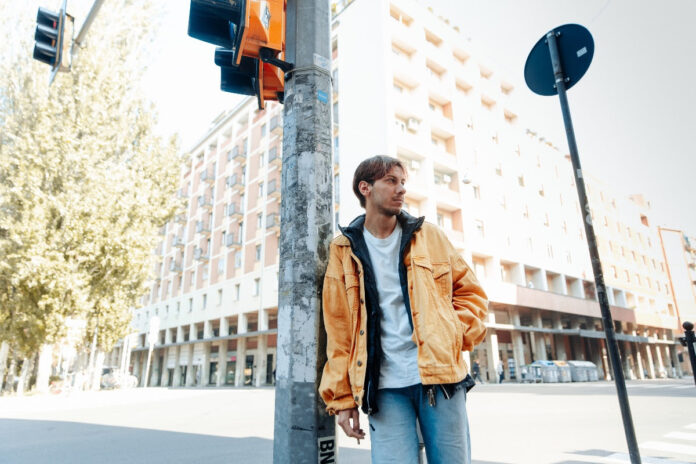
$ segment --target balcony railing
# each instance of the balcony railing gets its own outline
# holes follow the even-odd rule
[[[210,234],[210,228],[207,222],[202,221],[198,221],[196,224],[196,231],[197,233],[206,234]]]
[[[228,161],[234,160],[240,163],[241,164],[245,164],[246,162],[247,155],[246,150],[243,149],[238,146],[235,146],[229,154],[228,157]]]
[[[233,234],[230,234],[225,236],[225,242],[226,246],[235,249],[241,248],[241,241],[236,238]]]
[[[200,180],[202,183],[209,182],[207,183],[211,183],[214,181],[214,177],[213,173],[207,170],[200,172]]]
[[[280,198],[281,192],[279,183],[274,179],[275,180],[271,180],[268,184],[268,196],[274,198]]]
[[[268,214],[266,217],[266,226],[268,230],[274,230],[279,231],[280,227],[280,216],[276,213],[271,213],[273,214]]]
[[[281,161],[281,157],[279,153],[278,147],[273,147],[269,150],[268,159],[269,165],[280,165],[282,160]]]
[[[203,249],[199,247],[196,247],[194,251],[194,258],[199,261],[208,261],[209,257],[208,253],[204,253]]]
[[[237,203],[232,203],[227,205],[226,212],[228,217],[241,217],[244,213]]]
[[[199,208],[203,208],[210,209],[214,206],[213,205],[212,201],[208,198],[204,196],[199,196],[198,199],[198,204]]]
[[[244,186],[241,178],[242,177],[237,174],[233,174],[232,176],[228,176],[226,181],[228,188],[232,189],[233,191],[242,190],[243,190]]]
[[[270,125],[270,129],[271,133],[278,134],[282,133],[283,128],[282,126],[282,122],[280,116],[275,116],[271,118]]]
[[[181,263],[178,262],[173,260],[172,262],[171,260],[170,266],[169,268],[171,272],[177,273],[181,273],[183,270]]]

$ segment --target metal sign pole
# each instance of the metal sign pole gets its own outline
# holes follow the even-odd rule
[[[579,199],[581,205],[584,209],[586,214],[584,224],[602,317],[607,344],[616,385],[627,443],[632,464],[640,464],[641,460],[634,429],[618,347],[615,336],[613,320],[610,311],[596,239],[592,222],[590,206],[588,201],[577,148],[565,87],[566,77],[563,71],[557,43],[558,31],[552,30],[546,36],[552,64],[556,89],[559,97]]]
[[[318,392],[319,380],[326,358],[326,339],[321,316],[321,290],[328,257],[329,244],[333,234],[331,91],[330,14],[327,0],[288,0],[286,22],[286,60],[297,66],[286,77],[284,105],[281,220],[278,307],[278,332],[275,401],[274,448],[273,462],[277,464],[316,463],[332,463],[337,461],[337,447],[334,418],[327,414]]]

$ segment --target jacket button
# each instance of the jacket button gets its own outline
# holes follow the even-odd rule
[[[360,300],[361,305],[362,304],[364,304],[364,300],[362,297]]]
[[[358,366],[362,366],[362,361],[358,360],[357,363]]]
[[[364,330],[360,330],[359,334],[360,332],[360,335],[364,335]]]
[[[354,398],[354,399],[357,403],[359,401],[359,397],[356,395]]]

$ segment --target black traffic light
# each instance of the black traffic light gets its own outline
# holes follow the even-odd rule
[[[37,17],[37,24],[35,34],[35,46],[33,52],[33,58],[44,63],[48,64],[54,69],[59,67],[61,63],[63,35],[65,22],[65,11],[63,8],[57,13],[39,6]]]
[[[191,0],[188,30],[188,35],[199,40],[219,46],[229,50],[232,54],[232,62],[236,64],[240,62],[242,38],[245,30],[245,22],[247,11],[247,0]]]
[[[245,0],[191,0],[188,30],[188,35],[199,40],[219,46],[215,53],[215,64],[221,67],[221,87],[223,91],[245,95],[256,95],[259,108],[263,110],[266,100],[276,100],[282,103],[284,94],[284,73],[292,69],[292,65],[283,61],[285,46],[286,0],[267,0],[262,2]]]

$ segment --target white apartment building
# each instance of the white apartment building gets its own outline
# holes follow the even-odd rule
[[[589,359],[610,376],[599,309],[570,160],[558,148],[525,125],[515,100],[515,86],[486,65],[457,28],[413,0],[358,0],[336,4],[332,29],[335,198],[337,222],[345,225],[362,212],[351,188],[352,175],[360,160],[379,153],[399,157],[409,170],[406,210],[441,226],[481,280],[490,300],[487,340],[470,354],[491,382],[496,378],[495,367],[501,359],[509,379],[516,367],[537,360]],[[282,107],[272,104],[259,113],[252,98],[215,120],[207,134],[192,148],[190,162],[181,176],[182,194],[189,199],[189,210],[164,229],[152,291],[135,312],[133,324],[138,334],[131,365],[143,385],[148,332],[153,323],[159,323],[149,385],[265,385],[273,382],[277,325],[277,287]],[[596,227],[612,309],[628,377],[681,375],[674,341],[676,321],[664,269],[649,264],[662,262],[656,230],[641,220],[640,205],[623,210],[625,201],[611,209],[592,195],[617,197],[589,182]],[[644,237],[637,242],[597,225],[600,214],[613,224],[617,221]],[[606,250],[611,244],[639,254],[634,261],[615,258]],[[620,278],[625,269],[633,280],[626,282]],[[115,349],[111,362],[121,354]]]

